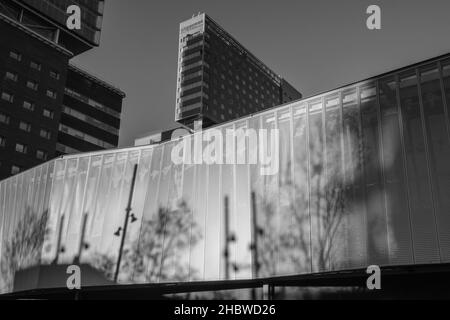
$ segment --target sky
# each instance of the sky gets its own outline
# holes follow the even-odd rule
[[[192,17],[193,13],[204,12],[208,14],[270,68],[285,78],[306,97],[442,54],[450,52],[450,0],[279,0],[275,1],[259,0],[105,0],[105,6],[100,46],[73,59],[74,63],[124,91],[127,96],[123,103],[119,147],[132,146],[134,139],[147,133],[175,126],[174,117],[179,23]],[[381,30],[368,30],[366,8],[374,3],[381,8]]]

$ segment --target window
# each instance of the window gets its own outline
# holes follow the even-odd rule
[[[38,87],[38,83],[34,81],[30,80],[28,80],[27,83],[27,87],[33,90],[37,91]]]
[[[30,67],[33,69],[40,71],[41,69],[41,64],[35,61],[31,61],[30,63]]]
[[[60,124],[59,127],[60,132],[63,132],[68,134],[79,139],[81,139],[88,142],[102,147],[103,148],[112,148],[117,147],[109,143],[89,135],[77,130],[71,128],[65,125]]]
[[[11,94],[6,92],[2,92],[2,96],[1,94],[2,99],[11,103],[14,101],[14,96]]]
[[[56,99],[56,93],[55,91],[51,89],[47,89],[46,93],[48,97],[55,99]]]
[[[15,150],[16,152],[23,153],[23,154],[27,153],[27,146],[23,144],[19,143],[16,143]]]
[[[54,115],[54,112],[48,109],[44,108],[43,111],[43,116],[48,118],[53,119]]]
[[[0,136],[0,147],[5,147],[6,143],[6,138],[2,136]]]
[[[24,100],[23,104],[23,108],[27,109],[28,110],[33,111],[34,109],[34,103]]]
[[[10,80],[16,82],[17,82],[18,78],[18,75],[15,73],[8,71],[6,71],[5,78],[5,79]]]
[[[19,127],[20,129],[24,131],[29,132],[31,131],[31,124],[27,122],[21,121],[20,120]]]
[[[49,130],[42,128],[41,128],[40,132],[40,136],[43,138],[50,140],[51,138],[51,134],[50,130]]]
[[[11,174],[14,174],[12,175],[19,173],[21,169],[19,169],[21,168],[15,165],[12,165],[11,170]]]
[[[0,114],[0,123],[7,124],[9,124],[10,118],[8,115],[1,113]]]
[[[46,152],[42,150],[37,150],[36,153],[36,158],[42,160],[47,160],[48,155],[47,152]]]
[[[50,73],[50,77],[54,79],[59,80],[60,76],[60,74],[56,71],[51,70]]]
[[[10,55],[9,53],[10,58],[15,59],[13,60],[21,61],[22,57],[23,56],[19,53],[15,51],[10,51]]]

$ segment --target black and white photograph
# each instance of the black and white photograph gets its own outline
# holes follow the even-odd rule
[[[146,306],[160,306],[164,316],[174,319],[245,317],[287,319],[287,308],[310,301],[351,300],[363,301],[426,300],[450,300],[450,0],[229,0],[0,0],[0,300],[150,300]]]

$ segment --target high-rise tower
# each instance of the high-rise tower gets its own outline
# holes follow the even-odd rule
[[[175,120],[180,123],[191,128],[195,126],[204,128],[214,124],[224,122],[290,101],[299,99],[303,96],[294,87],[264,64],[206,14],[200,14],[180,24],[179,41],[179,49]]]

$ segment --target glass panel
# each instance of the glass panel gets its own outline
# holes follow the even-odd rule
[[[225,138],[223,142],[224,146],[224,158],[227,163],[223,165],[222,176],[222,193],[224,206],[223,231],[223,248],[221,251],[223,255],[223,274],[225,280],[235,279],[236,275],[235,269],[237,252],[236,243],[236,225],[237,221],[235,221],[235,194],[234,165],[232,164],[234,160],[228,162],[227,154],[232,153],[227,150],[233,150],[236,144],[232,143],[229,147],[226,143],[227,138],[228,140],[227,134],[233,134],[233,127],[222,127],[222,133]],[[228,215],[226,215],[225,202],[225,198],[228,199]],[[228,247],[228,256],[226,253]]]
[[[261,273],[266,272],[267,268],[267,261],[266,256],[268,253],[265,248],[264,232],[265,232],[266,225],[262,223],[261,219],[264,219],[264,192],[263,175],[261,175],[261,162],[257,160],[256,164],[250,165],[250,170],[251,192],[254,193],[254,203],[250,203],[252,207],[254,207],[255,212],[252,211],[252,221],[251,219],[252,226],[251,233],[253,237],[252,249],[255,254],[252,259],[253,275],[252,273],[253,278],[263,277]],[[262,121],[261,116],[257,116],[249,119],[249,127],[253,129],[257,132],[260,132]],[[258,154],[259,144],[249,146],[249,155],[254,154],[252,155]],[[224,175],[222,179],[227,179]],[[256,257],[258,261],[254,261]]]
[[[6,200],[5,197],[6,189],[6,185],[7,185],[5,181],[1,182],[0,183],[0,266],[4,265],[5,262],[3,252],[3,248],[5,243],[4,240],[4,228],[6,217],[5,208],[5,204]],[[6,292],[6,287],[5,282],[7,282],[5,278],[6,270],[3,270],[0,274],[0,292],[1,294]]]
[[[195,186],[195,178],[196,165],[185,163],[183,170],[183,201],[185,220],[186,228],[183,228],[182,236],[179,243],[180,249],[178,264],[177,268],[180,281],[185,281],[189,280],[190,264],[190,248],[193,243],[195,245],[202,232],[193,222],[193,215],[195,198],[195,194],[194,190]],[[185,146],[187,148],[191,148],[190,144]]]
[[[345,205],[344,209],[347,220],[349,230],[347,244],[348,242],[348,266],[351,268],[366,267],[366,258],[367,248],[366,241],[367,237],[366,220],[366,215],[363,188],[362,153],[360,150],[362,143],[362,132],[360,120],[360,115],[357,103],[356,94],[356,89],[349,89],[342,92],[343,110],[343,125],[344,157],[345,189],[344,200]]]
[[[435,223],[431,198],[429,180],[425,150],[425,144],[421,119],[417,82],[417,78],[414,71],[400,75],[400,98],[403,126],[404,140],[406,152],[407,168],[409,183],[409,190],[411,205],[411,218],[415,260],[416,263],[430,263],[440,261],[439,252],[436,235]]]
[[[59,263],[72,263],[73,257],[73,249],[74,243],[71,238],[67,237],[71,227],[70,220],[71,222],[72,207],[75,200],[76,189],[78,178],[77,173],[78,163],[78,159],[68,159],[67,162],[67,166],[64,179],[62,199],[59,214],[60,217],[64,217],[63,222],[60,226],[62,228],[61,233],[61,245],[60,252],[58,256],[60,258],[56,261]]]
[[[11,262],[9,252],[9,223],[12,216],[8,214],[9,210],[11,189],[10,188],[12,179],[8,179],[10,180],[5,180],[0,183],[0,209],[3,213],[1,220],[0,239],[1,242],[0,247],[0,262],[2,267],[3,267],[0,273],[0,293],[6,293],[12,291],[14,271],[12,270],[10,262]]]
[[[60,213],[64,189],[64,181],[66,164],[66,160],[56,160],[55,165],[55,169],[53,173],[53,183],[50,196],[50,209],[47,226],[48,232],[47,240],[44,243],[42,255],[42,263],[50,263],[58,257],[60,248],[57,248],[58,242],[58,238],[61,222]]]
[[[92,235],[89,231],[93,229],[95,210],[96,199],[102,199],[98,191],[100,183],[100,177],[103,159],[103,156],[93,156],[90,160],[90,165],[87,178],[85,195],[84,199],[83,210],[82,212],[87,216],[87,218],[84,243],[89,246],[84,248],[83,253],[80,258],[80,262],[87,262],[92,263],[95,258],[92,255],[93,248],[92,241],[93,243]]]
[[[131,279],[133,283],[138,279],[146,275],[144,265],[147,256],[151,255],[151,250],[145,246],[145,242],[141,243],[140,238],[141,231],[144,226],[143,222],[144,209],[147,193],[147,188],[149,183],[153,148],[143,149],[140,154],[139,165],[137,171],[132,207],[132,211],[137,219],[129,232],[129,256],[127,260],[130,269],[132,270]]]
[[[292,139],[291,124],[292,126],[291,110],[288,108],[278,112],[279,146],[278,165],[278,170],[273,172],[278,176],[279,194],[278,194],[279,216],[279,243],[277,271],[278,274],[292,274],[296,268],[291,258],[296,255],[296,249],[294,245],[296,244],[295,237],[297,229],[295,224],[294,205],[294,192],[292,188],[293,182]]]
[[[193,224],[201,231],[201,236],[191,235],[190,260],[190,280],[204,280],[204,267],[205,234],[206,228],[205,224],[206,210],[206,201],[205,196],[207,193],[207,165],[201,164],[202,154],[202,132],[193,135],[194,145],[195,173],[194,177],[195,181],[193,211]]]
[[[220,265],[222,252],[221,243],[222,238],[221,231],[222,223],[223,225],[222,202],[223,202],[220,188],[221,184],[221,169],[222,165],[218,164],[208,165],[208,177],[207,204],[206,219],[205,240],[205,280],[215,280],[220,279]],[[208,144],[214,145],[215,141],[217,138],[212,138]]]
[[[28,202],[27,204],[28,196],[28,190],[29,182],[31,179],[34,170],[29,170],[17,176],[17,188],[15,202],[15,211],[14,216],[15,214],[14,232],[18,232],[18,224],[21,222],[26,208],[29,212]]]
[[[105,277],[112,278],[114,271],[116,261],[112,258],[107,253],[101,249],[102,232],[104,221],[107,217],[108,213],[108,205],[110,201],[110,190],[112,183],[112,179],[113,167],[115,162],[116,156],[115,154],[107,154],[102,157],[103,164],[102,165],[97,189],[96,202],[92,208],[92,222],[87,230],[87,236],[89,240],[89,249],[92,265],[104,273]],[[111,238],[114,235],[110,234]]]
[[[35,168],[35,175],[30,184],[31,191],[29,194],[29,203],[32,211],[33,211],[40,215],[43,212],[40,212],[39,203],[40,199],[42,199],[45,189],[45,172],[44,172],[46,165],[42,165],[40,166]]]
[[[71,194],[71,203],[68,207],[66,217],[68,223],[66,233],[63,238],[63,242],[65,247],[65,254],[60,258],[68,263],[76,263],[79,261],[74,259],[78,257],[83,215],[82,209],[83,197],[85,196],[87,172],[89,163],[89,157],[85,157],[78,160],[78,164],[76,169],[74,187]]]
[[[301,105],[293,108],[294,119],[293,128],[294,160],[294,192],[293,215],[292,246],[294,248],[292,252],[293,273],[300,273],[311,272],[311,221],[309,211],[309,176],[308,137],[308,132],[306,110],[306,105]]]
[[[251,238],[250,204],[249,179],[249,165],[245,164],[249,160],[247,152],[250,140],[254,141],[256,139],[246,138],[246,134],[257,134],[253,131],[247,131],[247,126],[245,122],[236,123],[236,147],[237,163],[234,168],[235,182],[235,216],[233,217],[236,235],[236,279],[247,279],[251,278],[251,252],[250,248]],[[239,161],[239,159],[243,160],[247,161]]]
[[[135,253],[133,249],[133,243],[139,234],[140,226],[138,217],[132,202],[130,214],[128,218],[128,222],[127,227],[118,278],[118,283],[131,283],[133,278]],[[114,243],[113,252],[118,252],[120,249],[120,243],[122,239],[124,230],[124,223],[126,216],[126,208],[127,208],[130,195],[132,179],[135,165],[138,164],[140,151],[130,151],[127,156],[125,167],[123,174],[123,181],[122,183],[119,210],[116,221],[116,225],[122,228],[120,237],[115,237],[118,241]],[[136,192],[134,188],[133,195],[133,199],[135,199]]]
[[[11,292],[13,288],[14,283],[14,279],[15,269],[12,260],[11,249],[12,249],[11,245],[12,233],[10,226],[14,217],[9,214],[5,214],[8,212],[12,212],[12,207],[14,199],[13,178],[4,181],[5,193],[4,198],[6,203],[4,207],[5,216],[3,220],[3,228],[2,243],[1,260],[4,267],[0,273],[0,290],[3,292]]]
[[[425,119],[425,125],[427,137],[428,148],[435,207],[436,213],[436,221],[442,260],[450,261],[450,198],[447,191],[450,190],[450,168],[448,164],[450,163],[450,149],[448,131],[444,109],[438,65],[434,64],[420,68],[422,102]]]
[[[450,59],[448,59],[441,62],[442,66],[443,81],[444,87],[444,92],[446,101],[447,109],[449,108],[450,108]],[[447,116],[450,122],[450,112],[447,111]]]
[[[310,169],[309,173],[310,185],[310,203],[311,225],[312,270],[313,272],[328,271],[330,264],[330,245],[326,228],[326,200],[324,191],[326,186],[325,158],[324,141],[322,105],[321,101],[309,102],[309,157]]]
[[[158,279],[158,262],[161,256],[161,250],[160,246],[161,242],[162,227],[163,217],[159,214],[157,198],[158,194],[160,177],[162,168],[162,146],[156,146],[152,152],[152,156],[149,175],[149,182],[147,186],[147,193],[142,218],[142,223],[139,241],[139,250],[143,252],[141,261],[135,271],[135,282],[156,282]]]
[[[340,103],[340,94],[334,94],[329,96],[325,97],[326,108],[325,123],[326,155],[326,164],[325,169],[327,177],[326,186],[323,191],[326,205],[325,210],[325,218],[324,225],[329,253],[329,268],[333,270],[346,268],[347,260],[347,245],[346,241],[347,233],[347,222],[344,213],[344,186],[342,143],[341,139],[342,125]]]
[[[43,195],[42,202],[40,202],[39,209],[40,207],[40,212],[47,213],[47,217],[48,217],[50,208],[50,199],[53,183],[54,171],[55,165],[55,161],[52,161],[47,164],[46,178],[45,185],[45,190],[43,190],[44,194]]]
[[[181,202],[181,176],[182,164],[175,164],[172,160],[171,155],[176,142],[170,142],[165,146],[161,187],[160,194],[160,198],[162,202],[160,206],[164,215],[163,251],[160,265],[161,269],[160,274],[160,282],[174,281],[178,278],[177,269],[177,259],[180,252],[179,245],[182,240],[186,244],[189,227],[185,222],[187,210],[185,206]]]
[[[100,252],[108,256],[109,261],[113,261],[113,265],[112,272],[107,272],[106,274],[109,280],[113,279],[112,275],[114,274],[116,267],[116,263],[122,234],[123,230],[117,232],[119,228],[123,228],[124,217],[125,213],[126,202],[129,192],[129,188],[127,187],[131,178],[126,173],[126,166],[128,158],[128,152],[122,152],[117,154],[114,164],[112,168],[110,185],[108,191],[109,198],[107,203],[103,203],[106,210],[103,214],[104,214],[103,224],[101,233]]]
[[[402,264],[411,263],[413,260],[411,236],[409,214],[410,216],[407,194],[406,181],[404,175],[404,166],[398,112],[396,89],[397,84],[394,77],[380,80],[378,84],[380,92],[379,96],[381,112],[383,160],[385,182],[386,204],[389,246],[389,260],[391,264]]]
[[[370,84],[360,88],[360,103],[363,133],[363,146],[365,189],[365,198],[367,214],[367,225],[368,243],[367,241],[368,264],[385,265],[388,261],[388,250],[387,227],[385,208],[385,201],[382,180],[382,172],[380,162],[380,151],[379,128],[376,88],[375,84]]]
[[[260,170],[262,186],[261,191],[261,212],[258,211],[258,223],[261,227],[261,234],[259,237],[259,244],[258,252],[263,262],[260,268],[259,276],[273,276],[277,275],[279,271],[278,266],[280,239],[280,231],[279,200],[279,185],[278,174],[268,174],[267,170],[267,165],[261,166]],[[260,142],[261,152],[265,155],[260,161],[268,162],[269,157],[274,153],[271,146],[277,141],[272,141],[271,134],[276,127],[276,120],[274,112],[262,116],[261,121],[261,129],[265,130],[266,137],[267,147],[263,146],[266,144]]]

